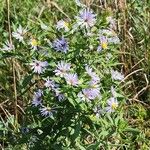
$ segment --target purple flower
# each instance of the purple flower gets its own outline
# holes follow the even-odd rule
[[[41,115],[47,117],[53,117],[53,113],[56,111],[54,109],[49,107],[43,106],[41,107],[43,108],[40,108]]]
[[[98,87],[96,88],[90,88],[91,94],[91,99],[94,99],[99,97],[100,99],[100,88]]]
[[[111,73],[112,79],[117,80],[118,80],[122,81],[124,79],[124,75],[117,71],[111,70]]]
[[[74,86],[77,86],[79,84],[78,77],[76,73],[74,74],[68,73],[70,74],[66,74],[65,77],[67,84]]]
[[[4,45],[3,43],[3,48],[1,48],[1,50],[6,51],[10,51],[14,49],[15,48],[14,45],[13,45],[8,41],[6,41]]]
[[[79,12],[79,16],[76,17],[77,21],[77,25],[75,26],[81,26],[82,27],[89,28],[95,25],[96,21],[96,16],[93,12],[92,10],[88,9],[84,9]]]
[[[78,93],[78,97],[83,101],[91,102],[89,101],[92,99],[93,99],[91,94],[91,90],[89,89],[83,89],[82,92]]]
[[[90,100],[94,100],[96,98],[100,96],[100,89],[98,88],[90,88],[86,89],[83,89],[82,92],[79,93],[78,96],[81,100],[85,101],[90,102]]]
[[[49,79],[48,77],[45,81],[45,84],[44,84],[46,88],[48,88],[54,90],[57,86],[54,81]]]
[[[23,134],[27,134],[29,132],[29,128],[27,127],[23,127],[22,126],[21,131]]]
[[[67,52],[69,48],[67,41],[62,37],[61,39],[56,39],[53,43],[53,47],[56,51],[60,51],[66,53],[67,53]]]
[[[41,101],[42,101],[41,97],[43,94],[43,93],[40,89],[36,92],[34,92],[34,94],[32,104],[33,105],[36,107],[40,105],[41,105]]]
[[[106,18],[107,22],[109,23],[109,27],[112,29],[116,30],[117,26],[116,27],[116,22],[114,18],[111,17],[113,16],[110,16]]]
[[[58,90],[60,89],[55,89],[55,92],[56,96],[60,102],[64,100],[65,98],[64,94],[63,94]]]
[[[59,62],[57,65],[57,69],[54,71],[56,76],[64,77],[66,73],[70,70],[71,65],[70,64],[63,61]]]
[[[107,105],[109,106],[106,107],[106,111],[112,113],[110,112],[114,112],[117,108],[118,106],[118,102],[116,98],[112,97],[109,99],[108,98]]]
[[[41,62],[43,61],[34,60],[34,62],[30,64],[32,67],[34,73],[36,73],[40,74],[44,72],[46,67],[48,66],[48,62],[47,61]]]

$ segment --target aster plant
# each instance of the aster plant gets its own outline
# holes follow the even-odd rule
[[[69,22],[64,21],[64,18],[61,18],[49,25],[45,27],[37,28],[36,34],[31,32],[35,29],[23,29],[20,25],[17,30],[13,31],[13,42],[17,39],[20,43],[16,46],[23,43],[27,50],[24,62],[28,71],[21,84],[25,86],[20,90],[23,94],[29,91],[29,96],[30,98],[25,108],[26,115],[25,116],[27,120],[24,124],[31,129],[25,134],[18,133],[17,139],[21,144],[23,139],[28,146],[29,140],[34,135],[38,140],[33,143],[35,149],[46,149],[45,146],[49,149],[94,149],[113,149],[113,145],[117,144],[114,138],[119,139],[121,135],[120,131],[126,128],[126,121],[120,117],[123,113],[121,107],[125,101],[125,97],[122,93],[121,87],[124,76],[122,72],[118,71],[121,67],[116,65],[118,62],[118,49],[120,41],[114,28],[115,24],[114,20],[111,18],[102,17],[100,23],[97,19],[99,15],[90,8],[80,3],[80,1],[76,1],[76,13]],[[10,51],[14,49],[14,46],[8,44],[3,49]],[[90,137],[91,141],[87,142]],[[33,121],[32,124],[28,120]],[[120,140],[118,146],[122,141]],[[30,32],[26,35],[27,31]]]

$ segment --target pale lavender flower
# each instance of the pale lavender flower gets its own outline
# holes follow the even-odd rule
[[[97,49],[97,52],[101,52],[102,51],[102,47],[99,45]]]
[[[65,77],[67,84],[74,86],[77,86],[79,84],[78,77],[76,73],[75,74],[69,73],[65,75]]]
[[[3,48],[1,48],[1,50],[6,51],[10,51],[14,49],[14,45],[13,45],[8,41],[6,41],[4,45],[3,43]]]
[[[80,92],[78,93],[78,97],[83,101],[91,102],[90,101],[90,100],[94,100],[96,98],[100,96],[100,92],[99,88],[89,88],[87,89],[83,89],[82,92]]]
[[[109,43],[118,44],[120,43],[120,38],[119,40],[118,36],[116,36],[108,38],[108,41]]]
[[[90,88],[91,94],[91,99],[100,98],[101,98],[100,95],[100,88],[98,87],[96,88]]]
[[[92,100],[93,98],[91,95],[91,90],[89,89],[83,89],[82,91],[78,93],[78,96],[80,100],[90,102],[91,98]]]
[[[47,78],[45,81],[45,84],[44,82],[45,87],[53,90],[56,88],[56,85],[54,81],[52,80],[49,79],[51,78]]]
[[[106,107],[106,111],[112,113],[110,112],[114,112],[117,108],[118,106],[118,102],[116,98],[112,97],[109,99],[108,98],[107,105],[109,106]]]
[[[63,20],[59,20],[57,23],[56,28],[57,30],[64,29],[67,33],[69,31],[69,27],[67,26],[69,26],[68,22],[67,22]]]
[[[116,22],[114,18],[111,17],[113,16],[110,16],[106,18],[107,22],[109,23],[109,27],[112,29],[116,30],[117,26],[116,27]]]
[[[69,48],[68,44],[66,40],[67,39],[64,39],[63,37],[59,39],[56,39],[53,43],[53,47],[56,51],[60,51],[66,53],[67,53],[67,52]]]
[[[24,35],[27,33],[27,30],[22,28],[22,26],[20,24],[19,27],[18,27],[16,32],[12,32],[12,36],[17,39],[20,41],[18,42],[23,42]]]
[[[56,96],[60,102],[64,100],[65,98],[64,94],[60,92],[60,90],[59,89],[55,89],[55,92]]]
[[[111,70],[111,75],[112,79],[117,80],[123,81],[122,80],[124,79],[124,75],[117,71]]]
[[[100,80],[100,79],[96,73],[92,71],[94,70],[88,66],[86,66],[85,69],[88,75],[91,77],[93,83],[94,82],[99,82]]]
[[[53,113],[56,111],[54,109],[50,107],[42,106],[42,108],[40,108],[41,115],[47,117],[53,117]]]
[[[94,26],[96,22],[96,16],[93,12],[93,11],[88,8],[89,9],[84,9],[79,12],[79,16],[76,17],[77,21],[77,25],[75,26],[86,27],[84,28],[89,28]]]
[[[67,63],[63,61],[59,62],[57,65],[57,69],[54,71],[56,76],[64,77],[67,72],[70,71],[71,64],[69,63]]]
[[[36,92],[34,92],[33,100],[32,101],[32,105],[34,105],[36,107],[40,105],[41,105],[42,100],[41,97],[43,94],[43,93],[40,89]]]
[[[43,61],[34,60],[34,62],[30,64],[32,67],[31,69],[33,69],[33,72],[36,73],[40,74],[44,72],[46,67],[48,66],[48,62],[47,61],[41,62]]]

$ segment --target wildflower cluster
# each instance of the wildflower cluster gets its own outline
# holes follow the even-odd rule
[[[25,45],[27,50],[26,63],[29,69],[28,73],[33,76],[28,83],[34,85],[29,89],[33,93],[26,113],[33,115],[35,121],[33,126],[27,124],[28,127],[37,129],[40,128],[44,137],[49,136],[51,144],[55,147],[54,140],[59,145],[63,146],[65,143],[62,139],[66,138],[62,132],[67,132],[75,141],[76,137],[73,132],[77,132],[78,127],[82,135],[80,138],[82,145],[87,145],[83,138],[89,136],[90,131],[94,130],[90,121],[95,125],[96,123],[98,132],[102,130],[101,120],[105,120],[107,115],[113,117],[117,112],[124,98],[121,94],[117,93],[120,91],[119,84],[124,79],[124,75],[117,70],[114,64],[117,62],[117,46],[120,42],[120,41],[115,31],[115,22],[111,17],[103,20],[108,20],[108,26],[104,27],[97,23],[97,16],[92,9],[88,8],[77,1],[77,5],[83,7],[70,21],[65,18],[62,18],[49,27],[43,23],[41,25],[41,31],[34,36],[29,27],[24,28],[20,25],[12,34],[13,38],[13,43],[8,42],[4,44],[2,49],[3,53],[12,52],[21,45]],[[46,34],[39,36],[41,32],[46,33],[51,33],[52,37]],[[47,126],[52,129],[48,129],[49,133],[46,131]],[[81,129],[85,127],[85,131]],[[38,121],[40,121],[40,126],[38,122]],[[79,136],[79,132],[77,136]]]

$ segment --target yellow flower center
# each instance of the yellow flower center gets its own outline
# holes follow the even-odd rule
[[[115,110],[118,106],[118,104],[116,103],[112,103],[111,107],[113,107],[111,108]]]
[[[31,45],[33,46],[37,46],[38,44],[37,40],[33,39],[31,41]]]
[[[101,46],[103,49],[107,49],[107,42],[103,42],[102,41]]]
[[[50,112],[51,110],[51,108],[50,107],[45,108],[48,109],[46,110]]]
[[[69,25],[69,23],[68,22],[64,22],[64,24],[67,28]]]

